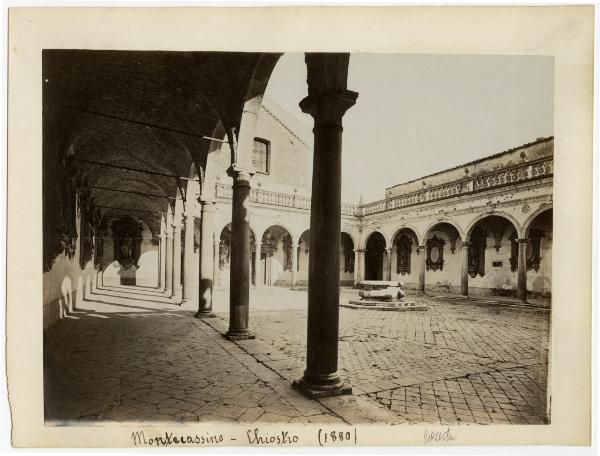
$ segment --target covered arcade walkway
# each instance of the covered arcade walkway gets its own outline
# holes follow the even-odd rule
[[[195,306],[197,319],[213,318],[213,290],[219,267],[219,233],[215,231],[214,172],[209,166],[211,153],[227,144],[231,152],[228,173],[232,180],[230,283],[228,328],[223,335],[233,342],[255,338],[249,323],[249,294],[251,275],[250,189],[253,173],[252,149],[258,113],[269,78],[281,54],[268,53],[48,50],[43,53],[44,109],[43,165],[45,329],[70,310],[73,304],[100,287],[138,286]],[[339,267],[340,256],[342,117],[355,104],[358,94],[347,89],[349,53],[306,53],[307,96],[299,102],[302,110],[314,118],[314,147],[311,216],[311,252],[319,254],[320,262],[310,262],[308,280],[310,286],[306,369],[294,386],[310,398],[351,393],[338,373]],[[194,275],[193,250],[198,249],[198,273]]]

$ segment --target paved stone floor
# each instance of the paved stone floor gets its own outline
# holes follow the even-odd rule
[[[45,418],[54,423],[74,420],[292,422],[386,423],[489,424],[542,424],[545,418],[549,311],[486,304],[482,301],[462,302],[428,296],[410,297],[430,305],[426,312],[386,312],[340,308],[340,372],[353,388],[354,395],[311,402],[289,387],[292,380],[300,377],[304,368],[306,327],[306,294],[305,290],[267,289],[251,290],[251,324],[257,339],[232,343],[220,337],[227,329],[228,291],[215,290],[216,318],[200,321],[192,318],[192,307],[181,306],[151,290],[114,288],[99,290],[87,298],[79,309],[50,328],[45,334]],[[342,289],[342,301],[355,296],[355,290]]]

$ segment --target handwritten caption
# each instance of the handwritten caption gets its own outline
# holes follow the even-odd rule
[[[245,433],[245,438],[239,438],[235,436],[229,436],[219,433],[191,433],[167,432],[149,435],[143,430],[131,432],[131,438],[134,446],[159,447],[186,446],[212,446],[236,444],[235,442],[241,441],[245,444],[252,446],[287,445],[298,445],[303,443],[300,436],[292,432],[283,430],[275,432],[262,431],[258,428],[250,428]],[[357,429],[327,429],[319,428],[315,436],[320,446],[358,445]],[[309,444],[312,442],[303,442]]]
[[[351,444],[356,445],[358,440],[357,435],[357,429],[353,427],[353,430],[332,430],[318,429],[318,441],[320,446],[326,446],[334,444]]]

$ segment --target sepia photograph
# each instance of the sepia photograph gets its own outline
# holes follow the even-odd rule
[[[316,47],[308,42],[277,51],[268,46],[128,46],[116,37],[114,42],[98,40],[91,44],[40,40],[29,77],[38,87],[40,110],[28,120],[40,133],[36,158],[37,186],[32,190],[35,240],[28,275],[42,286],[37,301],[26,304],[38,314],[30,347],[36,354],[30,364],[42,393],[28,406],[15,394],[12,400],[40,411],[41,426],[57,438],[63,432],[99,433],[127,429],[109,446],[378,445],[375,429],[386,428],[385,444],[466,444],[465,433],[528,437],[550,435],[565,420],[564,377],[570,374],[563,347],[579,336],[578,374],[573,376],[573,408],[589,395],[589,335],[576,315],[590,312],[590,257],[581,238],[570,247],[562,243],[569,222],[591,231],[591,188],[581,176],[581,188],[565,191],[566,181],[583,175],[592,150],[580,147],[576,173],[564,165],[569,135],[559,136],[565,119],[558,112],[565,81],[552,52],[462,51],[459,46],[442,51]],[[18,370],[12,328],[26,329],[13,315],[8,332],[8,383]],[[576,412],[583,437],[590,421],[584,406]],[[565,268],[580,272],[581,283],[566,280]],[[13,42],[24,38],[28,25],[16,29]],[[14,16],[25,24],[27,9]],[[20,442],[35,442],[22,430]],[[414,433],[406,441],[394,432]],[[218,14],[213,28],[226,23]],[[9,167],[12,182],[21,176]]]
[[[552,272],[553,125],[553,60],[547,57],[308,54],[209,53],[45,50],[43,54],[44,266],[44,398],[46,423],[139,420],[293,423],[332,423],[543,424],[550,420],[547,373]]]

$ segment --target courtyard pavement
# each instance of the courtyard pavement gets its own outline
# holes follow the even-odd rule
[[[144,421],[274,423],[357,423],[516,424],[541,424],[545,422],[548,347],[550,312],[543,309],[514,307],[486,303],[485,299],[465,302],[430,296],[410,296],[405,299],[427,302],[429,310],[418,312],[390,312],[340,308],[339,374],[353,387],[353,395],[311,401],[290,388],[291,381],[301,377],[305,364],[307,291],[276,288],[251,290],[250,325],[257,339],[230,343],[220,335],[228,329],[228,290],[215,290],[214,307],[218,317],[204,320],[193,319],[193,305],[181,305],[150,289],[107,287],[87,296],[80,307],[46,331],[44,379],[46,421],[57,424],[73,421]],[[356,290],[342,288],[341,301],[356,297]]]

